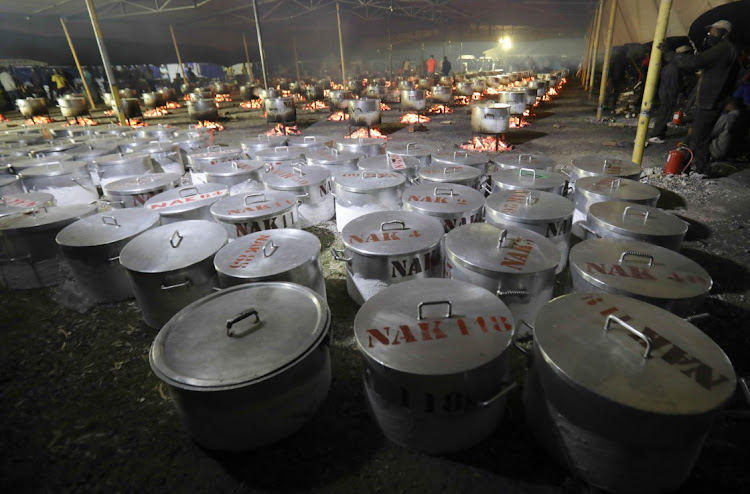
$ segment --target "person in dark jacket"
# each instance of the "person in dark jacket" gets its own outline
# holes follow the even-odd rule
[[[661,67],[658,90],[659,102],[659,106],[654,116],[654,127],[652,132],[652,136],[649,140],[650,143],[661,144],[665,142],[668,122],[672,119],[675,107],[683,87],[682,78],[682,70],[677,64],[670,60],[674,58],[670,51],[665,54],[665,64]],[[676,54],[690,53],[691,49],[689,45],[685,45],[678,48]]]
[[[698,85],[692,132],[689,142],[689,146],[694,154],[694,162],[695,172],[708,176],[710,169],[710,153],[709,149],[712,128],[718,118],[722,108],[721,104],[726,98],[731,90],[736,77],[739,66],[738,61],[739,52],[729,38],[733,25],[727,20],[720,20],[707,27],[706,50],[694,55],[689,54],[675,55],[674,62],[677,66],[684,69],[703,69]]]
[[[735,154],[739,144],[747,133],[747,125],[746,116],[744,112],[744,104],[740,98],[736,97],[730,99],[721,115],[713,126],[710,137],[710,153],[711,159],[716,161],[723,160]]]
[[[612,110],[616,109],[620,94],[625,83],[625,74],[627,65],[626,52],[626,48],[623,46],[613,48],[610,60],[610,68],[608,73],[607,90],[604,106]]]
[[[451,64],[448,59],[446,55],[442,61],[441,72],[443,76],[448,76],[450,73],[451,68]]]

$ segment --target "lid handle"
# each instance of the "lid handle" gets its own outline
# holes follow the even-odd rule
[[[452,188],[446,187],[435,187],[433,191],[433,195],[435,196],[442,195],[450,195],[450,198],[454,196],[454,191]]]
[[[397,230],[407,230],[411,229],[405,226],[405,222],[402,220],[390,220],[392,221],[388,221],[381,223],[380,229],[384,232],[386,231]],[[399,225],[402,227],[400,228],[392,228],[386,229],[385,226],[388,225]]]
[[[518,162],[520,163],[523,159],[524,157],[528,157],[526,161],[531,162],[533,158],[533,155],[531,154],[520,154],[518,157]]]
[[[606,332],[610,329],[612,321],[616,322],[621,326],[628,330],[628,331],[642,339],[645,342],[646,346],[643,357],[647,359],[650,358],[652,345],[651,339],[642,332],[635,328],[616,316],[610,314],[607,318],[604,327],[604,332]]]
[[[261,140],[270,141],[270,136],[263,134],[258,134],[258,140],[261,141]]]
[[[647,210],[636,206],[627,206],[624,210],[623,215],[623,219],[628,213],[628,211],[632,210],[642,214],[644,215],[644,223],[648,220],[650,215],[650,211]]]
[[[457,160],[457,156],[462,154],[466,160],[467,158],[468,160],[468,151],[454,151],[453,157],[455,161],[456,158]]]
[[[458,166],[452,166],[454,167],[450,167],[444,168],[443,173],[446,174],[450,173],[454,173],[458,172],[462,170],[462,168]]]
[[[361,173],[361,177],[362,179],[373,178],[377,178],[378,176],[377,172],[367,171],[362,171]]]
[[[606,169],[610,167],[611,165],[609,164],[607,159],[605,159],[603,163],[603,169]]]
[[[640,257],[649,259],[648,266],[653,266],[654,262],[654,258],[653,255],[647,253],[641,252],[628,251],[624,251],[621,255],[619,261],[621,263],[625,262],[626,255],[627,256]]]
[[[525,199],[525,204],[526,206],[530,206],[534,204],[539,201],[539,199],[534,193],[534,191],[529,191],[526,196]]]
[[[267,202],[267,199],[264,193],[254,193],[256,194],[252,194],[244,196],[244,201],[245,205],[248,205],[260,202]],[[248,202],[248,199],[253,198],[255,197],[260,197],[260,199]]]
[[[570,178],[571,170],[571,168],[567,165],[563,165],[559,170],[559,172],[568,177],[569,178]]]
[[[244,336],[251,332],[253,329],[257,329],[262,323],[260,319],[258,311],[254,308],[250,308],[237,314],[226,321],[226,335],[229,337],[240,336],[238,337]],[[255,320],[250,328],[241,333],[238,333],[232,330],[233,325],[253,315],[255,316]]]
[[[273,239],[271,239],[263,246],[262,251],[265,257],[270,257],[277,251],[279,247],[278,246],[274,244]],[[269,253],[265,250],[270,246],[271,249]]]
[[[180,198],[190,197],[191,196],[200,194],[197,188],[197,187],[192,186],[190,187],[185,187],[181,189],[180,189],[178,193]],[[189,194],[183,194],[183,192],[188,191],[192,191],[190,190],[194,191],[193,193]]]
[[[172,248],[176,248],[180,246],[182,239],[183,241],[183,236],[180,235],[178,230],[175,230],[170,238],[169,242],[172,247]]]
[[[282,152],[279,150],[284,150],[288,155],[289,151],[289,147],[287,146],[276,146],[278,147],[274,147],[274,152]]]
[[[235,170],[239,169],[238,168],[238,163],[234,160],[232,160],[230,166]]]
[[[418,146],[418,143],[416,142],[408,142],[406,146],[406,153],[407,155],[410,154],[409,148],[413,145],[416,146]]]
[[[114,226],[118,228],[120,227],[120,226],[116,218],[112,216],[108,215],[103,215],[101,218],[103,225]]]
[[[315,136],[304,136],[303,138],[303,142],[305,142],[305,143],[309,141],[316,143],[317,141],[317,137]]]
[[[423,307],[427,306],[438,305],[446,305],[447,309],[443,317],[447,318],[452,317],[452,303],[447,300],[443,300],[439,301],[421,302],[418,304],[417,317],[418,321],[423,319]]]
[[[611,181],[610,189],[619,188],[621,185],[621,179],[619,178],[616,179]]]
[[[302,171],[301,167],[293,166],[292,169],[293,173],[297,174],[301,176],[303,176],[306,174]]]
[[[507,238],[508,233],[507,229],[502,229],[498,240],[497,249],[502,248],[502,247],[504,243]]]
[[[535,181],[536,177],[536,171],[535,169],[527,168],[521,168],[519,171],[519,177],[521,177],[525,175],[529,175],[529,173],[523,173],[526,172],[530,172],[533,177]]]

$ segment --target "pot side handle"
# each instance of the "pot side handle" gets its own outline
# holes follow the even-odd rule
[[[343,261],[349,263],[352,261],[352,257],[344,257],[344,252],[346,251],[333,248],[332,247],[331,252],[331,253],[334,259],[338,261]]]

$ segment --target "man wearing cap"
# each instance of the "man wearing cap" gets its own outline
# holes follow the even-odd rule
[[[729,94],[736,79],[738,67],[738,50],[731,42],[729,38],[732,28],[731,22],[724,20],[720,20],[706,27],[709,31],[705,41],[706,50],[696,54],[679,54],[674,57],[674,62],[678,67],[686,69],[702,69],[702,75],[699,79],[693,125],[689,145],[694,154],[694,166],[697,173],[708,176],[710,169],[709,165],[710,155],[709,147],[712,127],[718,118],[722,107],[722,102]]]
[[[674,57],[670,51],[665,54],[665,63],[661,68],[658,88],[659,106],[654,116],[654,127],[652,132],[652,136],[649,140],[650,143],[659,144],[664,143],[667,130],[667,124],[671,119],[681,91],[683,86],[682,81],[682,70],[677,64],[672,61]],[[676,54],[684,54],[693,51],[689,45],[683,45],[676,49]]]

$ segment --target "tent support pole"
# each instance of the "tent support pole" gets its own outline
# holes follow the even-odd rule
[[[662,58],[662,51],[658,46],[663,43],[666,33],[672,4],[672,0],[661,0],[657,20],[656,26],[645,85],[641,108],[638,121],[636,137],[632,157],[632,161],[642,166],[642,161],[645,145],[653,99],[655,93],[657,88]]]
[[[246,68],[248,76],[248,83],[254,80],[254,77],[252,71],[249,54],[246,38],[244,32],[242,35],[243,42],[246,58]]]
[[[593,89],[596,71],[597,60],[599,44],[599,40],[604,7],[604,0],[600,0],[599,8],[593,41],[593,47],[591,55],[591,70],[589,76],[588,92],[590,97]]]
[[[90,106],[92,109],[96,109],[95,103],[94,103],[90,89],[85,77],[81,66],[73,43],[70,37],[64,18],[61,17],[60,20],[62,27],[70,48],[77,68],[80,76],[89,101]]]
[[[257,4],[256,0],[252,0],[253,9],[259,48],[264,86],[265,89],[268,90],[268,81],[265,62],[265,58],[263,46],[262,41],[262,37],[260,24],[258,15]]]
[[[104,68],[106,73],[114,103],[114,110],[117,115],[118,121],[120,125],[126,125],[126,119],[122,104],[116,79],[107,52],[99,25],[98,19],[93,2],[93,0],[85,0],[87,8],[94,32]]]
[[[343,40],[341,27],[340,10],[339,3],[337,0],[336,5],[336,9],[338,28],[338,32],[340,47],[341,64],[342,76],[342,85],[346,84],[346,77],[345,68],[344,53]]]
[[[393,81],[393,60],[392,56],[393,52],[393,48],[391,36],[391,17],[389,12],[386,17],[387,28],[388,48],[388,53],[389,75],[389,81]]]
[[[170,25],[170,31],[173,42],[175,49],[177,58],[184,84],[187,84],[187,80],[184,68],[175,35],[174,30],[172,25]]]
[[[296,38],[293,38],[293,50],[294,54],[295,66],[296,73],[298,84],[301,80],[298,57],[296,42]]]
[[[583,56],[582,66],[581,71],[581,86],[586,87],[588,80],[588,72],[590,61],[590,54],[592,41],[593,25],[595,23],[596,11],[595,11],[588,28],[587,34],[585,40],[585,50]]]
[[[597,120],[601,120],[603,116],[603,108],[606,96],[606,91],[609,68],[610,68],[610,59],[612,47],[617,7],[617,0],[610,0],[611,2],[610,14],[608,28],[602,72],[599,95],[597,113]]]

